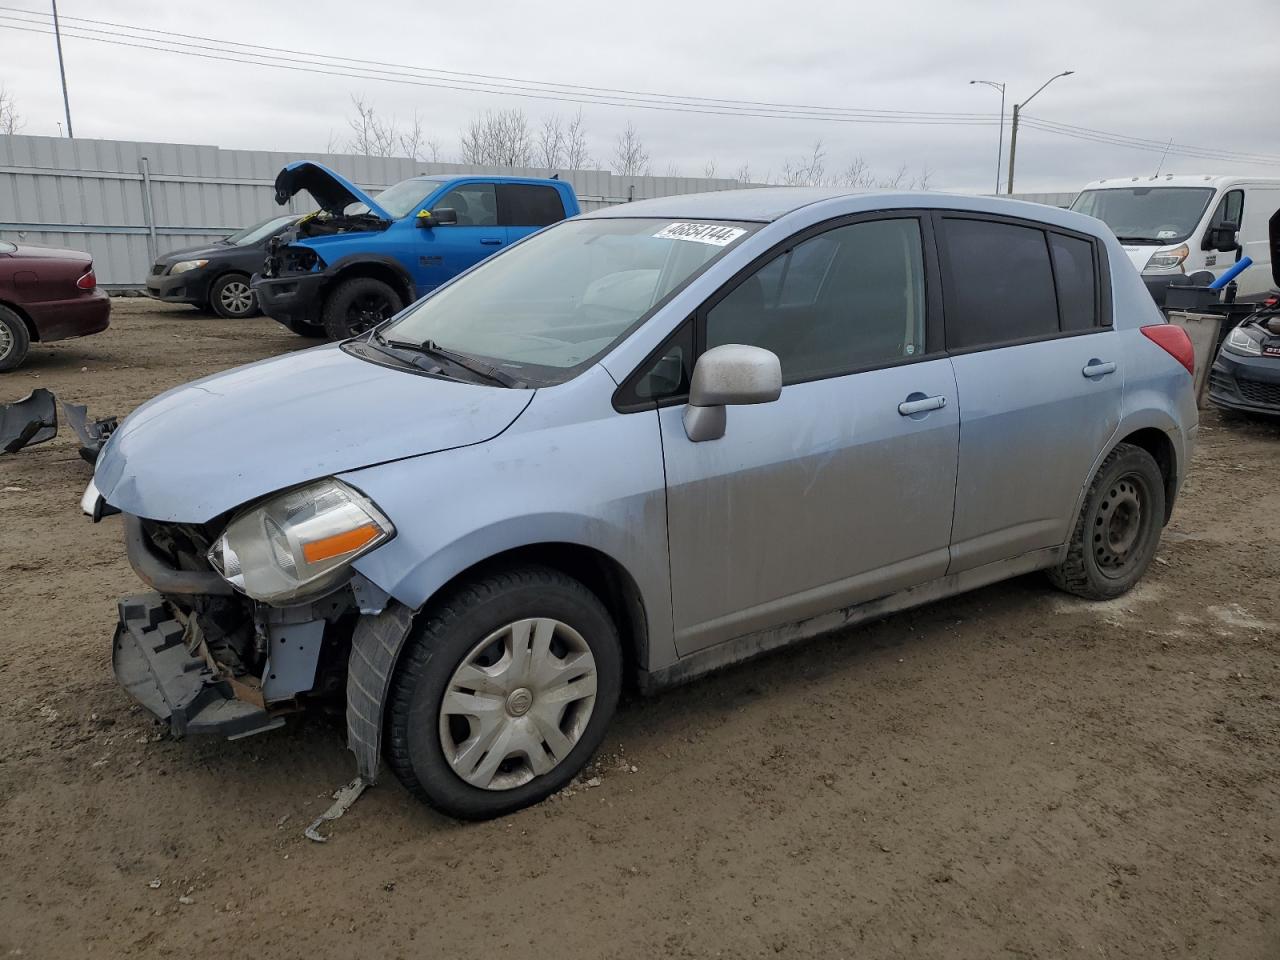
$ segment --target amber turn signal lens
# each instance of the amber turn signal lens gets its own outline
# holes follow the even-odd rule
[[[380,536],[381,530],[376,524],[368,523],[357,528],[301,545],[304,558],[308,563],[315,563],[353,552]]]

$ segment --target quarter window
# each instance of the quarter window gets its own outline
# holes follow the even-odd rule
[[[811,238],[778,255],[741,282],[705,315],[706,348],[729,343],[756,345],[773,351],[780,359],[784,380],[793,383],[899,361],[924,352],[925,289],[920,226],[915,218],[860,222],[836,228]]]
[[[1050,240],[1062,331],[1069,332],[1089,329],[1097,325],[1097,287],[1092,243],[1082,239],[1059,234],[1050,234]]]
[[[963,350],[1054,335],[1059,331],[1057,301],[1046,235],[1042,230],[1008,223],[957,218],[943,218],[943,241],[948,259],[946,331],[948,349]]]
[[[461,185],[452,189],[432,204],[435,209],[450,208],[456,211],[458,226],[496,226],[498,222],[496,197],[493,184],[478,183]]]
[[[554,187],[525,184],[499,184],[500,220],[503,226],[546,226],[564,219],[563,204],[559,193]]]

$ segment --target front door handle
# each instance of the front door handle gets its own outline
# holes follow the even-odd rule
[[[1107,362],[1102,361],[1095,358],[1090,360],[1082,369],[1082,375],[1087,378],[1093,379],[1108,375],[1115,372],[1117,368],[1117,364],[1111,361]]]
[[[502,241],[500,239],[492,238],[484,238],[480,241],[482,245],[494,245],[492,246],[500,245]]]
[[[946,399],[943,395],[905,400],[898,405],[898,412],[903,416],[911,416],[922,413],[943,408],[946,404]]]

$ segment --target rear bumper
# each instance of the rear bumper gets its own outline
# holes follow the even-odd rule
[[[71,299],[27,304],[22,305],[35,327],[40,343],[90,335],[103,331],[109,326],[111,306],[109,297],[104,290],[99,289]]]
[[[198,653],[191,653],[186,645],[186,629],[159,593],[148,593],[120,599],[112,655],[113,669],[117,679],[127,692],[159,720],[168,724],[176,737],[188,734],[214,734],[237,738],[283,725],[283,717],[273,717],[262,707],[235,697],[230,683],[220,678]]]
[[[252,288],[257,295],[258,302],[264,314],[283,323],[293,320],[316,324],[319,320],[320,294],[327,277],[320,273],[310,273],[267,278],[255,273],[251,283]]]
[[[1280,416],[1280,357],[1239,357],[1221,349],[1210,371],[1209,398],[1216,406],[1243,412]]]
[[[147,296],[163,302],[201,306],[207,304],[209,280],[206,270],[195,270],[173,276],[165,275],[148,275],[145,290]]]

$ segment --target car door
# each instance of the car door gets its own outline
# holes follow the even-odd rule
[[[1099,454],[1107,447],[1118,426],[1124,375],[1120,335],[1110,327],[1109,277],[1105,251],[1094,238],[1013,219],[950,213],[936,217],[944,288],[946,344],[953,361],[960,406],[960,444],[950,574],[1066,542],[1078,500]]]
[[[544,227],[565,219],[563,200],[555,187],[543,184],[527,183],[505,183],[497,185],[497,195],[499,223],[506,228],[507,242],[512,243]]]
[[[506,229],[499,225],[496,187],[492,182],[459,183],[431,203],[432,210],[450,208],[457,214],[457,222],[417,230],[420,240],[417,281],[420,296],[501,249],[507,242]]]
[[[1238,188],[1227,191],[1222,197],[1209,220],[1201,242],[1204,267],[1212,272],[1215,276],[1219,276],[1233,265],[1242,251],[1221,251],[1212,245],[1218,231],[1230,224],[1234,224],[1236,233],[1243,245],[1244,239],[1244,211],[1245,190]],[[1237,282],[1238,291],[1241,284],[1247,282],[1243,274]]]
[[[668,523],[676,645],[680,654],[847,606],[941,576],[947,569],[958,439],[955,383],[949,360],[939,352],[938,305],[927,216],[907,213],[846,219],[801,233],[724,287],[655,361],[648,383],[687,383],[687,355],[728,342],[763,346],[780,356],[784,386],[777,402],[728,409],[726,434],[715,441],[691,442],[685,431],[678,397],[658,410],[668,490]]]

